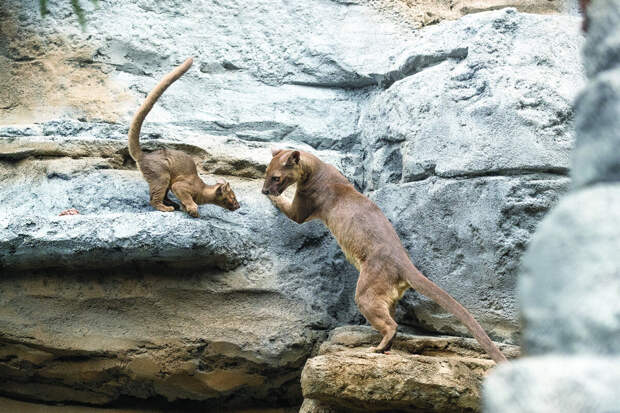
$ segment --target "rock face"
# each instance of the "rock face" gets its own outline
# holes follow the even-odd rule
[[[341,327],[334,330],[327,341],[322,344],[318,356],[308,360],[302,374],[302,388],[305,399],[302,412],[345,411],[462,412],[479,411],[479,390],[482,378],[494,364],[484,353],[473,339],[446,337],[436,337],[402,334],[397,339],[389,355],[372,353],[367,349],[381,339],[379,335],[367,327]],[[510,358],[518,355],[515,346],[501,345],[500,349]]]
[[[495,16],[491,24],[481,25],[478,16],[468,16],[452,24],[432,27],[422,33],[423,40],[407,51],[408,58],[404,59],[392,79],[398,81],[373,99],[361,118],[362,140],[369,153],[366,181],[371,190],[392,182],[412,182],[435,176],[444,178],[533,173],[566,173],[568,166],[568,152],[573,140],[572,103],[582,79],[575,25],[565,25],[561,17],[523,16],[508,10]],[[556,54],[557,49],[572,52]],[[557,37],[549,38],[549,33],[556,33]]]
[[[526,358],[510,365],[500,367],[485,381],[485,411],[490,413],[545,412],[618,412],[620,404],[619,387],[620,345],[617,340],[620,329],[620,263],[617,252],[620,248],[620,217],[617,206],[620,196],[620,180],[617,157],[608,152],[620,144],[618,130],[620,114],[620,90],[617,86],[620,69],[620,3],[603,0],[590,5],[590,30],[584,50],[584,59],[590,81],[577,102],[577,139],[571,172],[574,179],[571,193],[564,197],[540,225],[523,259],[523,269],[519,278],[519,289],[524,325],[523,341]]]
[[[396,228],[416,264],[472,312],[493,336],[517,342],[518,328],[518,308],[514,295],[516,281],[513,276],[518,268],[519,258],[538,222],[568,184],[568,179],[552,175],[536,174],[529,176],[501,176],[481,177],[462,180],[433,177],[402,185],[389,184],[372,194],[371,198],[381,205],[387,206],[386,214]],[[432,301],[414,292],[408,292],[401,301],[399,318],[406,323],[411,316],[424,328],[448,333],[467,334],[464,326],[443,311]]]
[[[520,256],[536,224],[567,186],[568,152],[573,140],[572,102],[583,79],[577,56],[579,44],[576,25],[563,24],[565,17],[523,16],[509,10],[497,14],[486,24],[480,24],[481,15],[467,16],[454,23],[432,27],[421,34],[422,40],[411,46],[396,72],[391,72],[391,79],[398,79],[386,90],[371,97],[360,118],[365,167],[364,184],[395,225],[416,263],[426,275],[435,280],[466,306],[496,338],[517,342],[518,308],[514,299],[515,275]],[[464,328],[426,299],[411,293],[405,296],[404,319],[413,318],[429,329],[449,333],[465,333]],[[558,55],[557,50],[572,52]],[[559,36],[549,38],[551,31]]]
[[[228,404],[297,404],[299,372],[316,341],[332,326],[353,319],[356,312],[352,302],[355,273],[343,263],[337,246],[320,223],[297,226],[271,208],[267,198],[257,196],[257,181],[249,179],[230,179],[243,208],[234,214],[211,205],[199,208],[203,218],[193,219],[184,213],[161,213],[149,209],[147,187],[137,171],[110,166],[124,163],[120,145],[80,142],[78,146],[93,156],[80,158],[69,140],[63,140],[61,155],[40,158],[47,145],[30,138],[33,158],[5,163],[3,183],[12,190],[1,216],[3,277],[0,282],[2,390],[7,393],[50,401],[74,401],[103,404],[125,397],[202,400],[225,399]],[[79,210],[79,215],[57,216],[70,206]]]
[[[334,326],[363,322],[353,302],[357,272],[348,264],[328,231],[318,222],[296,225],[277,212],[259,191],[272,144],[310,150],[339,169],[387,213],[419,268],[469,308],[494,338],[510,342],[518,340],[517,305],[513,298],[517,263],[535,225],[568,185],[568,151],[573,142],[571,102],[583,79],[576,56],[581,40],[576,17],[526,14],[510,9],[474,14],[420,29],[424,25],[474,12],[474,1],[471,10],[449,10],[446,2],[437,2],[439,17],[420,15],[404,2],[352,1],[292,2],[277,0],[144,3],[115,0],[87,6],[87,27],[82,32],[67,2],[50,3],[50,15],[42,19],[36,2],[9,0],[0,4],[0,85],[0,146],[0,393],[43,401],[106,404],[154,400],[201,406],[297,406],[301,401],[299,378],[305,361]],[[170,146],[191,153],[208,183],[224,176],[236,192],[242,208],[234,213],[203,205],[197,220],[181,212],[159,213],[149,207],[147,186],[127,153],[126,134],[133,111],[162,75],[190,55],[195,66],[164,94],[143,126],[142,143],[147,150]],[[398,321],[436,332],[463,334],[463,327],[422,296],[409,292],[398,310]],[[521,11],[556,11],[557,2],[512,1]],[[509,3],[492,1],[482,8],[495,8]],[[73,207],[80,215],[58,216]],[[521,8],[526,3],[546,10]]]

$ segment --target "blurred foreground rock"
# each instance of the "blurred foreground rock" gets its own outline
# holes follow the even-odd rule
[[[584,53],[584,60],[590,81],[576,102],[577,140],[573,158],[573,188],[541,223],[524,257],[519,283],[523,323],[524,352],[527,357],[509,365],[501,366],[489,377],[484,386],[485,413],[561,412],[566,413],[607,413],[620,412],[620,264],[620,215],[618,207],[620,200],[620,119],[620,2],[612,0],[593,1],[589,8],[590,26]]]

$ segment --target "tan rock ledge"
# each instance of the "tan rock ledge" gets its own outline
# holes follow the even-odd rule
[[[480,410],[480,390],[483,377],[495,364],[481,349],[474,339],[457,337],[399,334],[389,355],[370,353],[369,347],[376,344],[381,337],[369,327],[359,326],[347,326],[335,329],[319,351],[319,355],[307,361],[302,373],[301,382],[305,401],[301,411],[305,413],[357,411],[432,412],[476,412]],[[503,344],[497,344],[507,357],[513,358],[519,355],[519,347]]]

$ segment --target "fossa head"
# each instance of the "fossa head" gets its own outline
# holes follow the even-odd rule
[[[279,196],[286,188],[300,180],[302,175],[302,169],[300,160],[301,156],[300,152],[296,150],[276,149],[272,149],[272,160],[267,168],[262,193],[268,195]]]
[[[214,203],[219,206],[226,209],[233,211],[241,208],[232,189],[229,183],[224,181],[218,181],[215,193]]]

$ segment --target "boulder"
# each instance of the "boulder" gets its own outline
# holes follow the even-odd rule
[[[302,373],[302,389],[305,399],[301,412],[324,413],[351,411],[446,412],[479,412],[480,386],[485,373],[496,364],[488,358],[474,340],[461,338],[400,334],[389,354],[370,353],[369,347],[380,340],[380,336],[368,327],[339,327],[332,332],[328,340],[322,344],[318,355],[308,360]],[[515,346],[500,345],[500,349],[510,358],[519,354]]]

